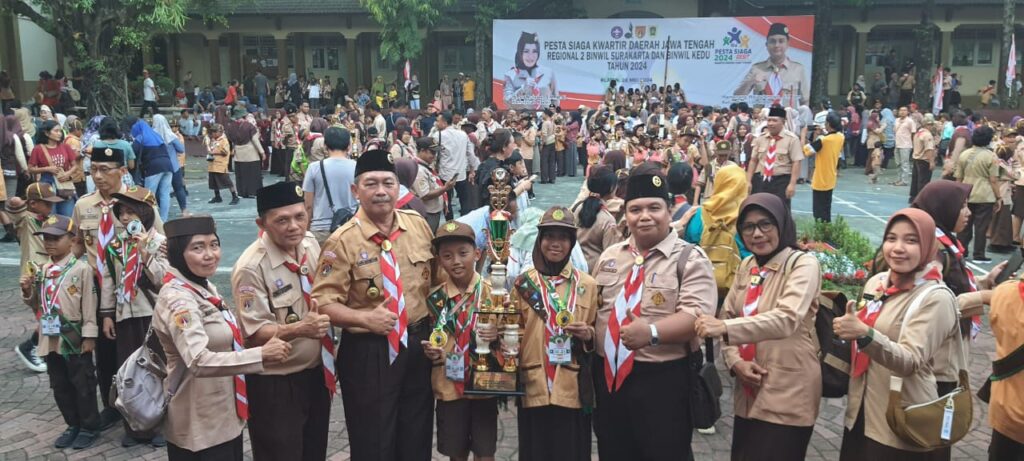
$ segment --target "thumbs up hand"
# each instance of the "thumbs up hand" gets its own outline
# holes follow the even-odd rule
[[[631,311],[627,309],[627,316],[630,323],[621,329],[620,337],[622,342],[628,349],[633,350],[641,349],[650,345],[651,335],[650,327],[648,321],[641,317],[635,317]]]
[[[833,320],[833,329],[835,334],[842,339],[847,340],[855,340],[866,335],[871,327],[866,324],[856,315],[855,311],[856,301],[849,301],[846,307],[846,311],[843,316],[837,317]]]
[[[291,350],[291,344],[280,339],[277,332],[275,332],[274,336],[262,346],[262,356],[264,364],[271,363],[279,363],[287,360]]]

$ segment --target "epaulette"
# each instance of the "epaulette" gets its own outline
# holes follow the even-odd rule
[[[437,287],[433,288],[427,298],[427,304],[436,319],[440,314],[448,300],[443,288],[443,285],[438,285]]]

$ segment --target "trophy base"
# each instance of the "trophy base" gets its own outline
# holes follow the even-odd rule
[[[521,396],[526,394],[520,385],[517,372],[491,371],[472,371],[469,385],[465,387],[464,394],[471,395],[480,395]]]

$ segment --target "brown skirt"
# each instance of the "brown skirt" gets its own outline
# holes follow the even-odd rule
[[[230,189],[234,187],[234,185],[228,173],[218,173],[208,172],[208,185],[211,190]]]
[[[262,174],[260,161],[244,162],[235,161],[235,171],[238,195],[245,197],[248,196],[255,196],[258,189],[262,188]]]
[[[990,225],[989,234],[990,235],[989,244],[996,247],[1008,247],[1012,245],[1014,238],[1012,230],[1012,213],[1010,207],[1006,206],[1002,206],[998,212],[994,214]]]
[[[1024,186],[1014,185],[1012,192],[1012,199],[1013,203],[1012,208],[1012,215],[1020,218],[1024,219]]]

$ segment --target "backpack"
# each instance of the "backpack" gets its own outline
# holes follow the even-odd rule
[[[293,158],[290,167],[294,177],[298,178],[298,181],[301,182],[309,165],[309,159],[305,151],[302,143],[301,143],[294,149]]]
[[[736,227],[728,225],[724,222],[705,222],[699,245],[706,253],[713,266],[715,281],[718,288],[719,297],[723,298],[731,288],[736,273],[742,261],[736,239]]]

